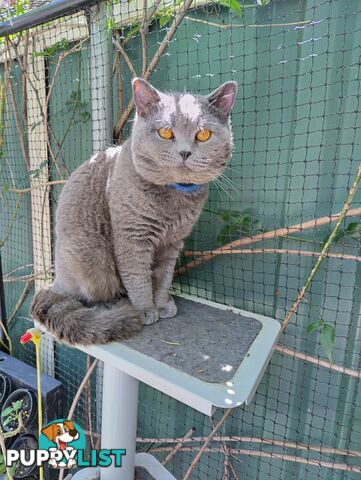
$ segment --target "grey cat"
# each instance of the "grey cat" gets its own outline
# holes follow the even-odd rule
[[[183,245],[183,239],[188,236],[201,211],[207,196],[209,182],[221,174],[231,157],[232,135],[228,117],[234,103],[237,87],[236,82],[226,82],[207,97],[176,93],[162,93],[145,81],[137,78],[133,80],[133,96],[136,108],[136,117],[131,137],[121,146],[113,147],[95,155],[72,174],[60,196],[56,216],[55,282],[50,289],[40,291],[35,295],[31,308],[31,314],[60,340],[73,344],[87,344],[104,343],[125,339],[141,329],[143,324],[149,325],[161,318],[170,318],[177,314],[176,306],[169,293],[177,257]]]

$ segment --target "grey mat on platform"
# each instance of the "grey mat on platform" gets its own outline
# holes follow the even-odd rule
[[[151,475],[150,475],[146,469],[142,467],[136,467],[135,469],[135,473],[134,480],[157,480]]]
[[[232,378],[262,326],[261,322],[255,319],[186,299],[176,297],[178,312],[177,317],[162,320],[153,325],[145,327],[140,333],[123,343],[133,349],[206,382],[213,383],[224,383]]]

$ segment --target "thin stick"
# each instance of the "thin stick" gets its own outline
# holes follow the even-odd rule
[[[142,76],[144,76],[147,68],[148,60],[148,46],[147,42],[148,28],[147,6],[147,0],[143,0],[143,15],[142,22],[140,30],[141,35],[142,51]]]
[[[195,467],[200,459],[200,458],[207,448],[208,445],[212,440],[218,431],[223,425],[226,420],[231,413],[233,409],[227,409],[220,420],[217,424],[212,430],[212,431],[205,441],[204,443],[199,450],[199,451],[191,463],[184,477],[183,476],[183,480],[188,480],[190,477]]]
[[[309,251],[306,250],[288,249],[261,248],[263,249],[248,249],[226,250],[221,253],[221,255],[228,254],[262,254],[266,253],[273,254],[283,254],[305,256],[319,256],[321,252]],[[325,257],[361,262],[361,256],[357,256],[346,254],[332,253],[328,252]],[[186,250],[183,254],[185,257],[190,256],[194,256],[213,255],[215,251],[192,251]]]
[[[312,466],[328,468],[328,469],[346,471],[350,472],[361,473],[361,468],[341,463],[312,460],[297,456],[252,450],[240,449],[229,449],[229,453],[233,456],[240,455],[252,456],[269,458],[308,465]],[[206,452],[209,453],[223,452],[222,447],[214,448],[210,448],[203,449],[202,453]],[[182,447],[179,451],[188,452],[200,451],[200,447]],[[154,453],[159,453],[169,451],[169,447],[159,447],[149,450]],[[182,480],[186,480],[184,476]]]
[[[226,24],[211,22],[204,20],[199,19],[192,17],[186,16],[185,19],[194,22],[208,25],[213,26],[220,29],[224,29],[251,28],[279,27],[304,25],[313,24],[311,20],[302,21],[298,22],[282,23],[255,24],[248,24],[250,25],[242,24]]]
[[[9,327],[11,323],[15,318],[19,310],[23,304],[27,297],[31,288],[33,281],[34,280],[28,280],[26,283],[22,293],[19,299],[13,309],[7,321],[8,325]]]
[[[137,74],[133,65],[133,64],[125,50],[118,40],[113,37],[112,38],[112,42],[124,59],[129,69],[133,76],[134,77],[138,76],[137,75]]]
[[[18,111],[15,100],[14,95],[13,88],[11,80],[9,80],[9,85],[8,83],[10,98],[14,115],[15,124],[18,135],[18,137],[22,154],[26,168],[28,171],[30,169],[30,165],[29,160],[27,153],[23,136],[23,132],[20,123]]]
[[[279,237],[284,236],[309,229],[313,229],[323,225],[326,225],[338,220],[342,212],[329,216],[321,217],[288,227],[284,227],[252,236],[239,239],[228,244],[218,248],[208,255],[207,254],[198,259],[197,259],[178,269],[179,274],[186,272],[186,271],[210,260],[216,255],[220,255],[226,251],[234,248],[251,244],[262,241],[273,239]],[[349,209],[345,214],[345,217],[354,216],[361,216],[361,208]]]
[[[294,350],[283,346],[284,345],[276,345],[275,350],[283,354],[302,360],[306,361],[315,365],[330,369],[337,372],[356,378],[361,379],[361,371],[354,370],[331,363],[327,361],[321,360],[319,358],[300,352]]]
[[[14,210],[13,209],[11,220],[4,237],[1,239],[0,240],[0,248],[2,248],[8,239],[10,235],[14,225],[17,217],[17,213],[19,208],[21,199],[22,199],[22,195],[19,195],[19,196],[16,202]]]
[[[148,67],[143,76],[143,79],[148,80],[156,67],[161,57],[167,48],[169,43],[173,37],[176,32],[179,25],[185,17],[186,12],[190,7],[193,1],[194,0],[184,0],[183,5],[179,12],[174,19],[162,42],[161,43]],[[114,130],[114,134],[115,138],[119,138],[119,135],[123,127],[127,121],[133,109],[134,105],[133,99],[131,99],[126,108],[123,112],[118,121]]]
[[[79,386],[76,394],[71,405],[68,415],[67,419],[72,419],[76,407],[81,395],[83,390],[95,368],[97,366],[98,360],[97,358],[91,365],[89,369],[87,371],[80,385]]]
[[[18,435],[18,434],[23,432],[25,430],[22,416],[22,412],[19,412],[17,420],[18,420],[18,426],[16,429],[6,433],[1,431],[3,438],[6,439],[11,438]]]
[[[0,448],[5,462],[6,454],[6,447],[4,437],[4,435],[1,428],[0,429]],[[12,472],[10,468],[6,466],[5,469],[6,467],[7,480],[14,480],[13,477]]]
[[[353,183],[350,189],[342,210],[340,214],[337,222],[327,240],[312,270],[303,287],[299,293],[295,301],[291,307],[286,315],[284,320],[282,324],[281,331],[283,332],[289,321],[292,316],[298,307],[311,283],[323,260],[327,254],[330,247],[347,213],[352,202],[356,192],[359,184],[361,180],[361,164],[360,164],[355,178]]]
[[[118,51],[116,52],[115,61],[115,70],[117,86],[117,94],[118,110],[120,116],[123,110],[123,82],[121,70],[120,59],[120,52]],[[119,137],[118,141],[120,141],[122,137]]]
[[[335,455],[361,457],[361,451],[338,449],[331,447],[326,447],[315,445],[301,444],[284,440],[278,440],[271,438],[263,438],[247,436],[232,436],[222,435],[212,438],[212,442],[220,443],[225,442],[261,443],[259,444],[271,445],[284,448],[290,448],[305,451],[312,451],[323,454],[330,454]],[[178,439],[170,438],[137,438],[137,443],[150,443],[154,444],[173,443],[183,441],[183,444],[188,443],[204,442],[207,437],[194,437],[187,439],[182,438]]]
[[[22,194],[30,192],[36,189],[37,189],[49,186],[60,185],[67,183],[67,180],[57,180],[53,181],[38,183],[32,186],[32,187],[21,189],[14,187],[15,188],[11,188],[8,190],[14,193],[21,194]]]
[[[175,446],[167,455],[163,460],[161,463],[163,464],[161,465],[166,465],[173,457],[178,451],[182,446],[187,439],[190,439],[193,433],[193,428],[190,428],[183,438],[179,440],[179,441]]]

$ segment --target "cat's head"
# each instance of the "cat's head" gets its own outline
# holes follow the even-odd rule
[[[133,96],[137,112],[132,135],[132,143],[133,159],[136,170],[144,178],[153,183],[160,185],[166,185],[176,183],[186,183],[205,184],[221,174],[230,159],[233,146],[229,115],[234,103],[238,85],[234,82],[226,82],[208,96],[193,95],[188,93],[164,93],[159,91],[142,79],[136,78],[133,82]]]

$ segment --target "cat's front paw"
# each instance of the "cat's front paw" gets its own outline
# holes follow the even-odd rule
[[[168,302],[165,306],[158,308],[158,310],[159,318],[163,319],[175,317],[177,313],[177,307],[172,297],[171,299],[171,296]]]
[[[156,310],[152,310],[148,311],[145,311],[144,314],[144,324],[147,325],[151,325],[157,322],[159,319],[158,311]]]

